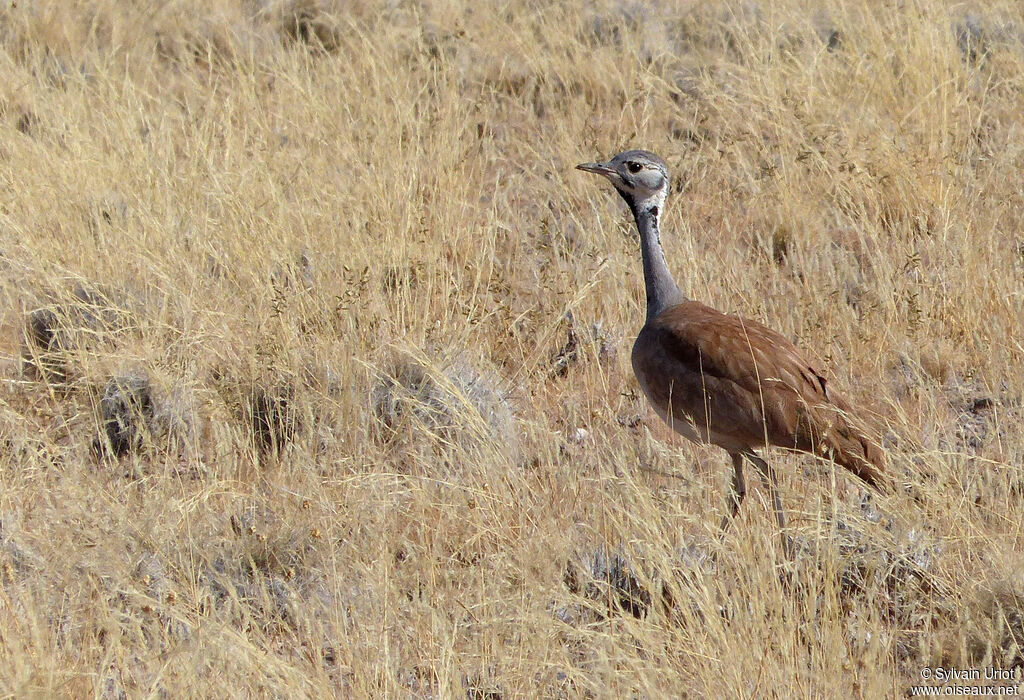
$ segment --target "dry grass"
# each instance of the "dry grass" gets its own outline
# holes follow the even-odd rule
[[[1024,440],[1024,13],[1010,0],[973,12],[946,0],[805,2],[543,3],[144,2],[20,0],[0,8],[0,276],[3,392],[0,411],[0,686],[9,697],[241,696],[696,697],[881,697],[904,692],[925,665],[1008,666],[1024,661]],[[801,556],[787,566],[759,488],[721,544],[713,536],[724,502],[726,457],[673,438],[642,402],[628,366],[628,346],[642,315],[638,249],[627,213],[610,190],[571,166],[632,146],[664,155],[677,176],[665,224],[669,258],[687,292],[720,308],[761,319],[793,339],[886,428],[894,470],[914,491],[862,505],[859,485],[806,457],[773,454]]]

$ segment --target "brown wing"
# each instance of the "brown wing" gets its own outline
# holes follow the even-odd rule
[[[688,301],[666,310],[643,328],[634,347],[633,366],[649,398],[666,416],[687,416],[704,439],[733,451],[754,449],[765,444],[830,456],[869,483],[877,486],[883,467],[882,453],[855,424],[848,404],[831,390],[825,379],[806,362],[792,342],[758,322],[724,314],[698,302]]]

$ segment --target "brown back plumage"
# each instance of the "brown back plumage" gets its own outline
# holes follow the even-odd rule
[[[648,321],[637,338],[632,354],[633,368],[647,397],[670,426],[690,438],[716,444],[736,454],[771,445],[829,457],[878,489],[884,474],[884,456],[852,414],[849,404],[833,390],[824,377],[802,358],[797,348],[785,337],[755,321],[724,314],[693,300],[672,306]]]

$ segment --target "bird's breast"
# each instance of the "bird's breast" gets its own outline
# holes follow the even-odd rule
[[[678,409],[678,405],[683,402],[672,400],[672,393],[675,388],[670,372],[666,372],[666,368],[649,346],[642,334],[634,344],[631,356],[632,366],[640,387],[648,401],[658,415],[671,429],[695,443],[707,443],[710,436],[700,434],[696,428],[692,416]]]

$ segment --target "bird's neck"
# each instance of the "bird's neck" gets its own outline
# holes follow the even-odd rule
[[[647,320],[651,320],[667,308],[686,300],[670,272],[660,240],[659,219],[664,198],[652,198],[641,202],[630,202],[640,236],[647,305]]]

